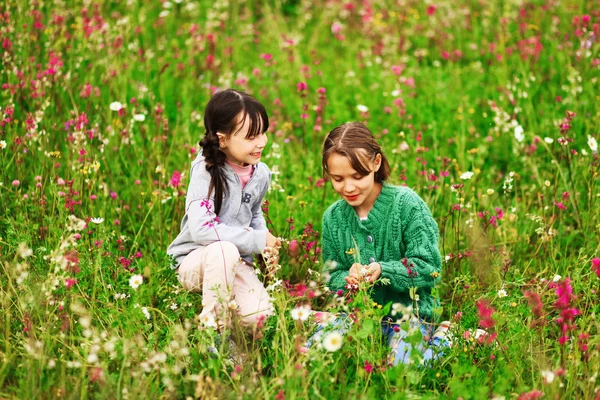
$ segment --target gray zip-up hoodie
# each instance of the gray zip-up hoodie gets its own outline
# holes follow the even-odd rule
[[[252,255],[262,252],[266,246],[267,226],[261,209],[261,205],[270,183],[271,174],[266,164],[261,162],[256,165],[252,177],[243,189],[239,177],[227,163],[223,168],[227,185],[218,220],[215,219],[214,208],[214,189],[211,195],[211,199],[207,198],[211,177],[206,168],[206,163],[201,152],[192,163],[190,175],[190,180],[186,198],[186,213],[182,220],[179,234],[170,245],[167,251],[176,261],[174,269],[178,268],[184,258],[192,251],[202,246],[206,246],[217,241],[227,241],[233,243],[238,249],[242,258],[251,263],[253,262]]]

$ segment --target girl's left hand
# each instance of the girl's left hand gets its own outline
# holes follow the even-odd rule
[[[369,264],[369,268],[368,273],[366,276],[367,280],[371,283],[374,283],[380,276],[382,272],[382,269],[380,264],[376,262],[374,262]]]

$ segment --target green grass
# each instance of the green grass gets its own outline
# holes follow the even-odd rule
[[[0,398],[39,398],[515,398],[538,389],[547,398],[598,399],[600,279],[590,266],[600,252],[599,186],[600,159],[588,141],[600,139],[598,14],[589,1],[540,2],[436,2],[434,12],[420,1],[347,2],[245,1],[100,2],[60,1],[40,3],[9,0],[0,7],[0,144],[0,196],[3,208],[0,221]],[[283,283],[273,291],[277,313],[253,336],[233,323],[231,333],[248,357],[242,365],[233,366],[224,353],[212,359],[206,349],[215,343],[216,331],[199,327],[200,296],[182,291],[164,252],[179,230],[190,163],[203,133],[202,112],[214,88],[244,89],[265,104],[271,120],[266,164],[278,173],[267,197],[271,231],[287,240],[319,241],[319,235],[302,236],[307,223],[319,232],[323,210],[337,198],[329,183],[320,186],[320,142],[332,128],[351,119],[366,123],[380,141],[393,169],[391,183],[410,185],[426,200],[440,228],[440,249],[446,260],[438,293],[443,307],[440,320],[456,320],[454,346],[432,367],[386,365],[386,347],[373,323],[384,314],[361,290],[350,310],[331,301],[315,247],[294,257],[284,249],[276,279],[311,286],[302,297],[293,297]],[[315,348],[306,355],[299,349],[315,327],[312,322],[293,321],[289,311],[304,302],[316,310],[353,311],[357,320],[337,353]],[[497,341],[492,345],[479,344],[462,336],[479,325],[476,302],[486,298],[495,310]],[[568,278],[574,292],[569,305],[579,311],[566,343],[560,344],[556,286]],[[537,318],[523,293],[537,292],[543,305]],[[175,169],[185,174],[177,189],[168,184]],[[568,111],[576,113],[565,133],[558,127]],[[143,274],[144,283],[135,290],[128,283],[132,275]],[[110,109],[114,101],[126,105],[122,113]],[[523,141],[514,134],[517,124],[523,127]],[[306,82],[309,90],[298,92],[297,83]],[[336,37],[331,28],[335,22],[342,26]],[[489,223],[502,210],[503,218]],[[554,381],[542,376],[553,371]],[[104,218],[96,225],[89,218]]]

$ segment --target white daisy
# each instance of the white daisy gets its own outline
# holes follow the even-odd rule
[[[497,294],[499,298],[507,297],[508,295],[506,291],[507,290],[501,289],[499,290],[498,290]]]
[[[597,142],[595,138],[589,135],[588,134],[588,139],[587,143],[593,153],[597,153],[598,151],[598,146]]]
[[[133,289],[137,289],[143,282],[143,276],[138,274],[130,277],[129,284]]]
[[[364,105],[360,104],[358,105],[357,106],[358,111],[363,112],[361,113],[365,113],[369,111],[368,107]]]
[[[104,218],[99,217],[97,218],[93,218],[89,221],[95,224],[100,224],[104,222]]]
[[[521,125],[517,125],[514,130],[514,135],[516,140],[520,143],[525,139],[524,130],[522,126]]]
[[[555,376],[554,372],[548,370],[544,370],[540,372],[543,379],[546,384],[551,384],[553,381],[555,377]]]
[[[217,327],[214,315],[210,314],[204,314],[206,315],[200,317],[200,321],[203,327],[215,328]]]
[[[471,179],[474,174],[473,172],[469,171],[468,171],[461,174],[460,179],[464,180],[468,180]]]
[[[304,305],[295,308],[292,310],[290,312],[292,319],[295,320],[306,321],[310,315],[311,308],[310,305]]]
[[[122,109],[123,107],[123,105],[119,102],[112,102],[109,107],[110,107],[110,110],[114,111],[118,111]]]
[[[339,350],[342,346],[343,341],[343,337],[338,331],[333,331],[325,335],[323,339],[322,344],[326,351],[331,352],[335,352]]]

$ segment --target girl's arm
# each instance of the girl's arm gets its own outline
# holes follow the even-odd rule
[[[398,291],[407,292],[411,287],[422,288],[432,288],[439,279],[442,262],[438,247],[439,234],[437,225],[423,199],[418,198],[417,203],[412,203],[409,210],[403,214],[410,218],[400,236],[405,249],[405,259],[380,262],[382,269],[381,277],[389,279],[392,287]]]
[[[344,264],[340,255],[340,251],[337,244],[339,241],[333,235],[330,224],[327,217],[327,212],[323,218],[322,231],[322,258],[330,274],[329,285],[330,290],[335,291],[342,289],[344,289],[347,283],[345,279],[349,274],[349,270],[348,266]]]
[[[271,175],[269,171],[269,179],[267,180],[260,197],[260,201],[258,201],[253,205],[252,210],[252,219],[250,223],[250,228],[251,226],[254,230],[261,231],[266,231],[268,230],[267,226],[262,210],[261,206],[267,191],[269,187]]]
[[[195,200],[190,203],[187,213],[188,223],[192,240],[201,245],[207,245],[217,241],[227,241],[234,244],[242,255],[247,254],[257,254],[262,252],[266,246],[266,231],[230,226],[220,223],[216,215],[212,212],[214,205],[212,200]]]

